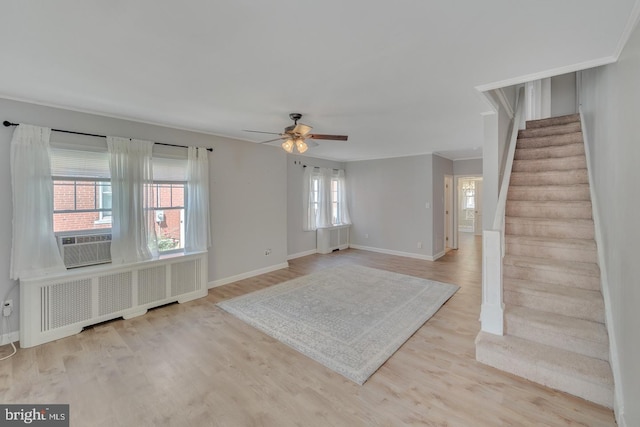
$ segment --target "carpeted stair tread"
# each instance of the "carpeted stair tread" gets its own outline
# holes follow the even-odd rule
[[[510,265],[525,268],[533,268],[543,270],[560,271],[583,276],[599,276],[600,272],[598,265],[594,263],[577,262],[573,261],[553,260],[539,258],[527,257],[506,254],[503,260],[504,265]]]
[[[558,135],[553,135],[518,139],[516,145],[516,149],[526,149],[541,148],[567,145],[581,143],[583,142],[583,136],[582,132],[573,132],[575,133],[570,133]]]
[[[575,170],[532,172],[512,172],[510,179],[510,186],[525,186],[548,185],[561,185],[584,184],[589,184],[587,168],[580,168]]]
[[[476,339],[476,359],[481,362],[536,382],[583,398],[601,405],[611,408],[613,404],[613,380],[609,363],[603,360],[582,355],[569,351],[537,343],[514,336],[501,336],[480,332]]]
[[[579,121],[575,122],[576,121],[568,123],[551,126],[547,126],[539,128],[534,128],[519,130],[518,135],[518,139],[522,138],[543,137],[541,136],[557,135],[569,133],[580,132],[581,130],[581,124]]]
[[[514,157],[515,160],[530,160],[550,158],[559,158],[584,155],[584,143],[573,143],[564,145],[548,147],[526,148],[518,148],[515,150]]]
[[[594,239],[594,226],[592,220],[584,219],[555,219],[537,218],[511,217],[507,216],[505,219],[505,233],[515,235],[540,236],[544,237],[565,238]]]
[[[599,291],[526,280],[509,278],[504,278],[503,287],[505,304],[532,308],[548,312],[558,313],[577,318],[604,323],[604,305],[602,295]]]
[[[577,184],[561,185],[514,185],[509,187],[507,198],[509,200],[552,201],[590,201],[590,194],[589,185],[584,183]]]
[[[510,255],[506,255],[503,259],[503,277],[535,281],[566,286],[573,286],[584,289],[595,290],[600,290],[600,278],[598,265],[594,263],[587,263],[571,261],[553,260]]]
[[[588,219],[592,218],[592,210],[590,201],[518,201],[508,200],[506,203],[506,215],[510,216],[525,217],[537,217],[553,219],[554,218],[565,218]]]
[[[517,172],[540,172],[565,170],[582,169],[586,169],[586,159],[584,155],[579,156],[575,156],[560,158],[537,159],[533,160],[513,160],[512,171]]]
[[[561,125],[576,122],[580,122],[580,114],[573,114],[571,115],[567,115],[549,118],[536,120],[531,120],[526,122],[526,129],[532,129],[548,127]]]
[[[512,255],[556,259],[568,261],[588,262],[597,263],[597,248],[594,239],[582,239],[560,238],[535,236],[513,235],[505,235],[506,253]]]
[[[603,360],[608,360],[608,335],[603,323],[570,317],[562,314],[546,312],[526,307],[512,306],[506,309],[505,316],[506,334],[516,336],[543,344],[575,352],[586,356],[593,357]]]

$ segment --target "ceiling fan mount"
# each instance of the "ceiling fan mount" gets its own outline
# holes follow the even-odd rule
[[[308,146],[317,146],[318,144],[313,141],[305,141],[309,139],[316,139],[342,141],[348,140],[348,135],[311,134],[312,127],[298,122],[302,117],[302,113],[289,113],[290,119],[294,121],[294,125],[286,126],[283,133],[268,132],[249,130],[244,130],[248,132],[272,134],[280,136],[277,138],[261,142],[261,144],[268,143],[280,140],[284,141],[281,145],[284,150],[291,154],[296,149],[301,154],[308,150]]]

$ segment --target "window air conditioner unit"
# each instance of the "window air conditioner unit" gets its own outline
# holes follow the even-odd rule
[[[111,234],[82,234],[80,235],[61,235],[57,237],[61,255],[64,263],[67,268],[71,268],[101,264],[110,263],[111,259],[110,247],[111,243]]]

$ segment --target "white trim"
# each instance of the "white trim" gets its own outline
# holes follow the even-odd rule
[[[251,271],[228,277],[220,279],[215,280],[208,283],[208,289],[221,286],[228,284],[241,280],[253,277],[289,267],[288,261],[283,263],[277,264],[263,268]]]
[[[495,90],[496,95],[501,104],[504,108],[510,120],[512,120],[513,119],[515,114],[513,108],[510,104],[504,92],[503,88],[499,88]]]
[[[633,7],[617,45],[614,52],[614,56],[617,61],[621,54],[624,47],[628,41],[635,28],[640,20],[640,0],[636,0]]]
[[[15,331],[13,332],[7,333],[0,336],[0,346],[8,345],[9,343],[14,342],[18,342],[20,339],[20,335],[19,331]]]
[[[617,421],[620,426],[627,425],[624,421],[624,402],[622,384],[622,377],[619,360],[620,360],[611,306],[611,298],[607,267],[604,253],[601,223],[599,212],[599,205],[594,186],[595,180],[593,176],[590,153],[590,147],[588,143],[588,132],[584,120],[584,116],[581,105],[579,110],[588,175],[592,209],[592,214],[595,231],[595,237],[601,281],[601,290],[603,297],[605,309],[605,323],[608,331],[609,343],[609,360],[614,380],[614,412]]]
[[[569,73],[596,67],[613,63],[617,61],[617,56],[607,56],[605,57],[599,58],[579,63],[564,66],[517,77],[507,79],[491,83],[475,86],[475,89],[480,92],[486,92],[500,88],[543,79],[555,76]]]
[[[311,250],[300,252],[293,254],[287,256],[287,261],[302,257],[308,256],[311,255],[318,253],[317,250],[318,249],[313,249]]]
[[[423,260],[430,261],[434,261],[443,256],[446,253],[443,251],[439,253],[434,256],[431,256],[413,253],[400,251],[391,250],[380,248],[350,244],[350,248],[391,255],[404,257]]]

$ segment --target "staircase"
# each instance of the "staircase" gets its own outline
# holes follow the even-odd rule
[[[604,306],[601,291],[586,162],[579,114],[527,122],[526,129],[519,131],[506,205],[505,230],[506,251],[503,261],[503,296],[505,307],[505,336],[499,336],[481,332],[476,341],[476,359],[497,368],[611,408],[613,404],[613,382],[609,359],[608,335],[604,322]]]

